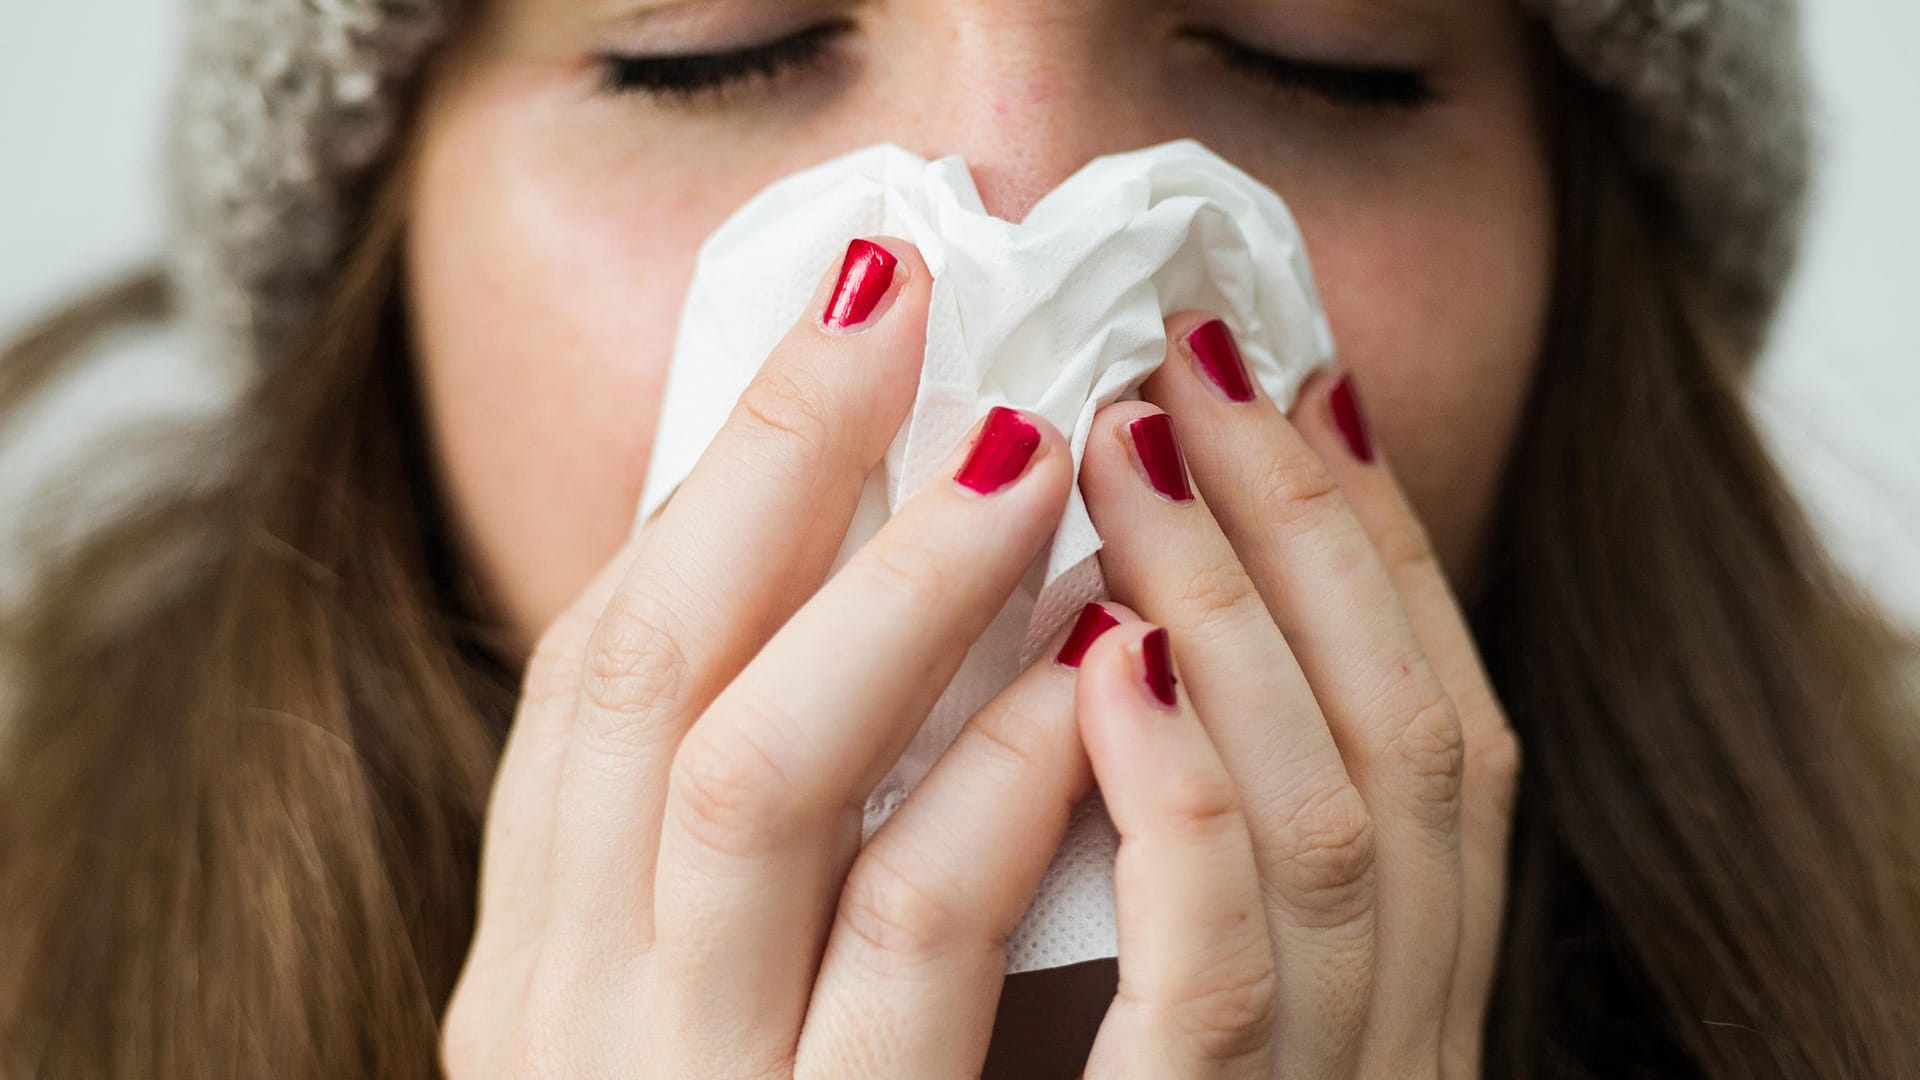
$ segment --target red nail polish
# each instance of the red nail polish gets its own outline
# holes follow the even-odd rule
[[[855,239],[849,244],[833,294],[822,317],[823,324],[830,330],[847,330],[858,326],[870,317],[892,282],[898,261],[892,253],[880,245],[864,239]]]
[[[1251,402],[1256,396],[1249,374],[1231,331],[1222,320],[1215,319],[1202,325],[1187,336],[1186,343],[1191,354],[1202,373],[1233,402]]]
[[[1140,418],[1127,425],[1139,463],[1150,485],[1161,495],[1175,502],[1190,502],[1193,497],[1186,466],[1177,441],[1170,416],[1164,413],[1154,413]]]
[[[1341,433],[1354,457],[1365,463],[1373,462],[1373,453],[1367,427],[1360,409],[1357,393],[1350,374],[1343,374],[1331,390],[1328,399],[1330,412],[1335,425]]]
[[[1017,410],[996,406],[988,414],[978,439],[954,478],[963,486],[982,494],[991,494],[1010,484],[1022,474],[1041,442],[1039,428]]]
[[[1119,624],[1119,620],[1101,604],[1093,602],[1084,606],[1067,638],[1055,659],[1058,664],[1078,669],[1091,645],[1103,634]]]
[[[1145,684],[1154,697],[1164,706],[1172,707],[1177,704],[1176,689],[1178,679],[1174,676],[1168,632],[1163,628],[1156,628],[1144,637],[1141,644]]]

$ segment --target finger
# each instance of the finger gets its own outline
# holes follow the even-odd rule
[[[1166,630],[1146,622],[1118,627],[1093,644],[1083,664],[1075,698],[1079,727],[1095,776],[1120,838],[1114,873],[1119,948],[1117,993],[1092,1047],[1086,1073],[1090,1080],[1124,1077],[1267,1078],[1274,1064],[1277,981],[1248,827],[1237,788],[1178,683]]]
[[[1317,374],[1302,390],[1292,412],[1297,428],[1330,468],[1389,571],[1422,649],[1458,711],[1465,749],[1461,812],[1463,915],[1460,950],[1442,1030],[1448,1076],[1478,1076],[1482,1030],[1495,973],[1506,889],[1507,852],[1520,757],[1518,742],[1497,699],[1466,620],[1424,528],[1398,484],[1385,450],[1368,430],[1356,387],[1339,372]]]
[[[635,542],[639,551],[606,607],[581,657],[578,704],[561,778],[552,860],[554,921],[570,928],[557,946],[598,965],[639,955],[652,941],[651,873],[671,757],[690,721],[825,576],[850,520],[866,476],[878,464],[910,404],[922,345],[930,277],[911,245],[889,238],[883,247],[856,239],[841,262],[820,279],[807,314],[775,348],[687,479]],[[843,295],[863,289],[878,296],[857,333],[829,329],[822,314]]]
[[[1067,828],[1074,806],[1091,788],[1092,780],[1073,713],[1075,663],[1097,635],[1135,617],[1119,605],[1088,604],[1072,628],[1057,636],[1049,652],[972,717],[900,809],[881,826],[855,860],[845,882],[802,1034],[796,1077],[978,1077],[983,1069],[1005,971],[1007,941],[1025,912]]]
[[[1403,1075],[1434,1062],[1461,919],[1461,874],[1458,829],[1462,736],[1454,707],[1421,649],[1388,571],[1326,464],[1280,411],[1256,387],[1250,400],[1236,400],[1206,373],[1239,362],[1223,324],[1192,312],[1168,321],[1178,354],[1149,378],[1144,395],[1168,410],[1189,436],[1186,449],[1196,485],[1204,494],[1305,672],[1373,824],[1377,857],[1375,976],[1362,1052],[1363,1074]]]
[[[1282,1076],[1326,1076],[1352,1067],[1365,1017],[1373,962],[1374,898],[1370,823],[1312,691],[1253,582],[1201,497],[1168,497],[1185,473],[1175,421],[1148,402],[1122,402],[1096,415],[1082,465],[1080,485],[1104,545],[1100,562],[1110,590],[1171,631],[1192,700],[1242,796],[1253,832],[1255,857],[1268,899],[1269,926],[1280,961],[1280,1043],[1288,1048]]]
[[[581,659],[593,628],[636,552],[628,543],[541,635],[525,668],[520,700],[491,785],[482,846],[475,933],[447,1006],[444,1030],[449,1041],[471,1037],[487,1042],[512,1031],[521,1012],[521,995],[497,992],[502,987],[526,984],[546,919],[556,789],[579,691]],[[468,986],[486,987],[476,998],[464,993]]]
[[[474,954],[494,945],[513,945],[535,936],[544,921],[556,788],[580,691],[582,660],[586,645],[618,583],[629,570],[637,549],[632,543],[623,546],[539,637],[524,667],[519,700],[491,785],[483,842]]]
[[[769,642],[689,731],[673,764],[657,871],[658,981],[668,998],[657,1012],[667,1031],[698,1024],[732,1055],[725,1062],[677,1061],[675,1075],[704,1075],[790,1063],[801,1015],[846,871],[859,844],[861,804],[913,735],[972,643],[985,630],[1058,521],[1071,479],[1071,458],[1063,438],[1041,418],[997,408],[946,464],[947,473],[909,500]]]

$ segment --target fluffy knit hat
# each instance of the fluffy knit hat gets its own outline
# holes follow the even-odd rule
[[[460,0],[189,0],[188,54],[173,127],[171,273],[187,310],[221,360],[247,370],[279,352],[311,308],[341,253],[369,177],[391,153],[407,89],[462,7]],[[1543,20],[1576,68],[1610,96],[1636,165],[1666,193],[1686,242],[1721,302],[1756,333],[1769,321],[1795,258],[1808,176],[1807,106],[1794,0],[1519,0]]]

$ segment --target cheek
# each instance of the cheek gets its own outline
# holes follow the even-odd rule
[[[408,246],[411,309],[429,431],[457,528],[482,580],[522,640],[531,641],[625,540],[640,491],[679,308],[698,244],[726,207],[704,212],[667,198],[634,198],[630,185],[644,180],[607,169],[584,173],[539,136],[514,129],[516,110],[477,103],[458,111],[490,121],[463,126],[456,117],[434,127],[420,157]]]
[[[1360,386],[1368,421],[1457,586],[1471,579],[1537,360],[1548,304],[1553,249],[1548,182],[1544,163],[1523,155],[1492,177],[1443,176],[1426,189],[1398,191],[1390,201],[1360,210],[1351,206],[1323,219],[1301,213],[1342,362]]]
[[[428,430],[460,540],[484,586],[522,642],[530,642],[626,540],[642,482],[680,307],[700,241],[760,184],[833,150],[818,133],[781,140],[779,151],[738,170],[688,168],[683,148],[655,143],[649,150],[580,120],[580,103],[501,77],[452,87],[429,110],[417,167],[408,245],[408,284]],[[1369,174],[1369,182],[1333,184],[1309,171],[1280,186],[1300,216],[1344,360],[1360,382],[1371,422],[1457,582],[1474,558],[1538,347],[1551,254],[1545,167],[1510,123],[1473,125],[1476,135]]]

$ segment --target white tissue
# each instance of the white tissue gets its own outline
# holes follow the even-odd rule
[[[1166,355],[1164,316],[1189,308],[1213,312],[1232,327],[1250,371],[1273,402],[1286,410],[1309,373],[1332,360],[1332,340],[1295,222],[1276,193],[1195,141],[1183,140],[1090,161],[1014,223],[988,215],[961,157],[929,161],[891,144],[861,149],[778,181],[746,203],[703,244],[685,302],[635,532],[689,473],[772,348],[804,314],[816,284],[857,236],[894,235],[916,244],[934,280],[921,383],[911,412],[867,488],[838,560],[843,561],[921,486],[978,419],[995,404],[1025,408],[1043,415],[1068,436],[1077,470],[1095,411],[1135,392]],[[1096,557],[1101,544],[1076,487],[1050,546],[968,656],[917,735],[866,803],[863,843],[919,782],[975,710],[1008,684],[1087,600],[1105,595]],[[1008,949],[1008,973],[1117,956],[1112,877],[1116,833],[1096,793],[1081,805]]]

